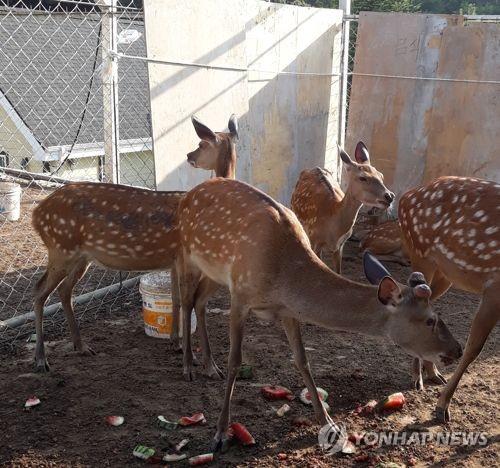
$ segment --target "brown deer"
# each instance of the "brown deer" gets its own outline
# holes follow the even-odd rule
[[[441,394],[436,409],[437,417],[443,421],[450,421],[449,405],[452,397],[464,372],[480,353],[488,336],[500,317],[500,244],[500,184],[490,181],[466,177],[441,177],[420,188],[409,191],[400,199],[399,216],[403,238],[408,250],[413,270],[421,271],[430,283],[433,291],[431,299],[435,300],[447,291],[452,284],[461,289],[482,295],[481,303],[474,317],[463,356],[455,372]],[[423,366],[433,379],[440,383],[447,383],[432,363],[423,362]],[[421,360],[414,363],[418,386],[422,387],[421,377],[417,378],[421,368]]]
[[[345,278],[331,271],[314,253],[307,235],[293,212],[260,191],[242,182],[234,180],[214,178],[199,185],[185,195],[180,204],[178,214],[182,251],[177,259],[182,307],[186,312],[192,309],[198,276],[202,273],[217,283],[229,286],[231,295],[230,330],[230,347],[224,403],[217,423],[216,446],[220,443],[228,427],[230,402],[235,380],[242,358],[241,351],[244,321],[251,310],[259,316],[282,321],[299,370],[313,398],[314,409],[321,423],[331,422],[319,399],[306,356],[300,333],[300,322],[307,322],[334,329],[354,331],[390,339],[415,356],[431,360],[449,361],[458,357],[462,350],[444,324],[429,307],[430,288],[424,282],[422,275],[414,274],[408,287],[394,281],[382,266],[376,271],[368,260],[367,273],[378,286],[363,285]],[[192,356],[189,334],[184,334],[183,341],[185,358]],[[185,330],[190,328],[190,314],[183,314]]]
[[[403,244],[400,226],[398,220],[390,220],[378,225],[373,226],[371,230],[367,232],[360,243],[359,248],[362,253],[367,250],[382,260],[391,261],[404,265],[408,265],[408,255],[404,242]]]
[[[339,148],[341,158],[346,168],[347,180],[347,189],[344,193],[329,171],[318,167],[302,171],[292,195],[291,206],[304,228],[309,237],[314,251],[319,255],[325,249],[330,249],[333,253],[334,271],[341,273],[342,252],[345,241],[351,236],[353,227],[358,213],[363,204],[374,207],[387,209],[394,199],[394,194],[387,189],[383,182],[383,175],[370,164],[369,153],[363,142],[358,142],[355,151],[356,162],[352,160],[346,152]]]
[[[33,211],[32,224],[48,249],[48,268],[36,286],[34,305],[37,340],[35,354],[36,368],[42,371],[49,370],[45,354],[43,335],[43,306],[51,292],[57,288],[70,330],[75,350],[86,354],[94,352],[82,343],[72,304],[73,288],[86,271],[92,261],[108,268],[126,271],[148,271],[172,268],[173,326],[173,343],[178,346],[180,304],[174,262],[179,246],[178,232],[176,224],[176,211],[185,192],[164,192],[103,183],[71,183],[60,188],[46,198]],[[216,141],[210,136],[209,146],[202,143],[195,152],[197,159],[209,159],[220,168],[219,176],[228,173],[227,167],[235,157],[234,140],[237,136],[237,119],[233,114],[229,120],[229,131],[215,134],[196,118],[192,118],[194,128],[201,138],[205,138],[207,134],[216,135]],[[202,282],[197,303],[198,308],[204,307],[208,299]],[[209,374],[215,372],[212,365],[204,361]],[[203,339],[204,327],[203,323],[199,330]]]

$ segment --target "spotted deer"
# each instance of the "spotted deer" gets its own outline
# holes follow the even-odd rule
[[[318,167],[302,171],[292,195],[291,206],[304,228],[309,237],[314,251],[319,255],[325,248],[333,252],[334,271],[341,273],[342,252],[345,241],[351,236],[353,227],[358,213],[363,204],[372,207],[387,209],[394,199],[394,194],[387,189],[383,182],[383,175],[371,165],[368,151],[363,142],[358,142],[355,151],[355,161],[353,161],[345,151],[340,149],[340,156],[344,164],[347,176],[347,188],[345,194],[329,171]]]
[[[177,260],[183,311],[192,309],[197,279],[202,273],[212,280],[229,288],[231,296],[230,327],[230,346],[224,402],[217,424],[215,445],[219,446],[226,433],[230,417],[230,403],[236,376],[242,360],[241,351],[244,323],[250,311],[259,316],[281,321],[294,354],[295,362],[311,395],[315,411],[320,423],[331,422],[318,397],[301,338],[300,322],[307,322],[333,329],[354,331],[391,340],[412,354],[433,361],[451,360],[460,356],[460,346],[429,306],[430,290],[419,273],[412,275],[409,286],[398,284],[380,264],[378,269],[373,267],[374,260],[367,260],[367,273],[376,286],[357,283],[332,272],[315,254],[305,231],[293,212],[257,189],[236,180],[215,178],[198,185],[183,198],[179,206],[178,216],[182,250]],[[184,356],[188,365],[192,355],[189,333],[183,336]],[[191,314],[183,314],[184,327],[189,329]]]
[[[32,221],[35,229],[42,239],[48,250],[47,270],[36,286],[34,296],[35,323],[37,337],[35,355],[36,368],[41,371],[50,370],[45,355],[43,335],[43,307],[49,295],[57,288],[70,331],[75,350],[87,354],[94,352],[88,347],[83,345],[72,305],[73,288],[86,271],[92,261],[108,268],[125,271],[144,271],[172,269],[173,323],[173,340],[175,346],[178,342],[179,328],[179,302],[176,271],[173,267],[179,244],[176,213],[180,201],[186,192],[177,191],[169,192],[153,191],[120,185],[97,183],[71,183],[60,188],[47,197],[34,209]],[[188,155],[188,160],[195,152],[197,160],[208,159],[217,165],[217,175],[228,174],[228,161],[234,161],[235,149],[233,141],[237,136],[237,119],[233,114],[229,121],[229,132],[213,133],[194,116],[192,120],[194,127],[201,139],[209,132],[217,137],[208,146],[202,143],[196,151]],[[197,308],[204,308],[208,299],[203,281],[198,295]],[[207,367],[214,371],[209,362]]]
[[[404,242],[403,244],[400,226],[398,220],[391,220],[372,227],[365,235],[360,243],[359,248],[361,252],[368,251],[375,255],[382,260],[391,261],[405,265],[408,265],[408,255]]]
[[[412,269],[421,271],[430,283],[433,292],[430,299],[435,300],[447,291],[452,284],[460,289],[482,295],[481,303],[473,319],[463,356],[455,372],[440,395],[436,409],[438,420],[450,421],[449,405],[452,397],[464,372],[480,353],[488,336],[500,317],[500,244],[500,184],[490,181],[466,177],[441,177],[420,188],[411,190],[402,196],[399,205],[399,217],[403,238],[409,253]],[[432,363],[419,361],[414,363],[418,387],[422,388],[421,365],[425,368],[432,378],[439,383],[447,383]]]

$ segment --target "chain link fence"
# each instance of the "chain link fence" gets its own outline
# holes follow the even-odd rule
[[[0,144],[0,242],[2,249],[0,260],[0,344],[12,344],[14,339],[32,332],[32,324],[13,329],[4,323],[32,310],[32,293],[34,285],[45,269],[47,250],[31,226],[31,214],[34,207],[54,189],[69,181],[107,181],[104,131],[106,124],[103,86],[107,73],[103,37],[104,24],[112,14],[117,24],[118,52],[146,56],[143,13],[131,0],[121,0],[113,11],[86,1],[38,1],[22,0],[0,2]],[[119,163],[118,182],[128,185],[155,188],[154,165],[151,139],[150,110],[146,62],[124,60],[119,63],[116,84],[118,91],[114,126],[117,132]],[[124,281],[133,276],[92,266],[75,290],[75,297]],[[76,308],[80,318],[90,312],[112,306],[115,301],[136,291],[123,289],[117,294],[116,290]],[[21,213],[18,221],[8,221],[8,210],[5,204],[8,181],[21,185]],[[53,323],[62,321],[62,314],[56,314],[49,320]],[[57,303],[58,297],[54,295],[47,304]]]

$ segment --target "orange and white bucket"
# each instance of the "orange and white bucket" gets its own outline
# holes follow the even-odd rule
[[[145,331],[148,336],[159,338],[171,338],[173,317],[172,310],[172,302],[170,273],[161,271],[163,272],[155,272],[144,275],[141,277],[139,289],[142,296],[142,305]],[[196,316],[193,310],[191,321],[191,333],[194,333],[196,329]],[[180,336],[182,336],[182,311],[180,317]]]

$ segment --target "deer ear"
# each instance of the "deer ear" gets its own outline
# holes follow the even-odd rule
[[[384,277],[390,277],[390,274],[386,268],[381,264],[379,260],[368,251],[365,251],[363,255],[363,266],[365,275],[369,282],[374,285],[378,285]]]
[[[365,144],[361,141],[357,144],[355,151],[355,158],[358,164],[370,164],[370,159],[368,150]]]
[[[344,149],[341,148],[337,142],[337,145],[340,157],[343,162],[347,165],[352,165],[353,163],[351,159]]]
[[[237,139],[239,138],[238,129],[238,123],[237,116],[233,113],[230,117],[228,124],[228,128],[230,133],[232,137]]]
[[[199,138],[203,140],[214,141],[217,139],[216,134],[205,125],[194,115],[191,118],[194,128]]]
[[[378,299],[382,304],[387,305],[396,306],[399,297],[401,293],[401,291],[397,283],[390,277],[386,275],[382,280],[379,285],[378,290]]]

